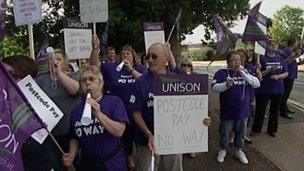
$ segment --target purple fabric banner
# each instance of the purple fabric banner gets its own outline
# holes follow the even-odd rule
[[[5,23],[6,15],[6,0],[0,0],[0,38],[4,37],[4,36],[6,32],[6,27]]]
[[[41,121],[36,115],[33,109],[31,108],[26,99],[10,75],[5,69],[0,61],[0,170],[3,171],[9,170],[14,171],[19,171],[23,170],[23,164],[21,156],[21,147],[25,140],[34,132],[42,127]]]
[[[261,2],[260,2],[250,11],[245,29],[245,32],[244,32],[242,41],[244,42],[253,41],[264,41],[268,42],[269,40],[269,38],[262,30],[258,25],[258,23],[259,23],[265,26],[267,25],[267,17],[258,12],[261,4]]]
[[[42,43],[40,50],[37,55],[36,57],[36,61],[38,65],[38,74],[40,74],[45,73],[49,71],[47,64],[47,60],[48,58],[47,54],[46,49],[49,45],[49,38],[46,36],[45,36]]]
[[[225,26],[222,20],[219,16],[213,15],[213,19],[216,35],[217,33],[217,40],[215,56],[220,56],[224,55],[229,52],[230,49],[233,49],[236,43],[239,38],[238,36],[230,31],[227,26]]]
[[[182,11],[182,8],[180,7],[177,15],[175,19],[174,25],[175,24],[176,25],[176,29],[179,34],[180,27],[180,23]]]
[[[155,81],[154,87],[154,91],[153,91],[155,95],[200,95],[204,94],[207,95],[208,93],[208,75],[206,74],[193,74],[189,75],[183,74],[167,74],[169,75],[164,75],[157,77],[157,81]]]
[[[104,53],[108,45],[108,37],[109,25],[109,21],[107,21],[104,32],[103,32],[100,44],[100,48],[102,52],[103,53]]]
[[[164,29],[164,23],[162,22],[144,22],[143,25],[143,30],[146,31],[163,31]]]

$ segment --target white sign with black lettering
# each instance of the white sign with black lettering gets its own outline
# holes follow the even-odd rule
[[[102,22],[106,22],[108,19],[108,0],[79,0],[80,6],[80,10],[81,22],[86,23]]]
[[[51,131],[56,125],[64,115],[63,113],[57,106],[43,91],[37,84],[29,74],[27,77],[26,77],[22,80],[18,82],[18,85],[32,107],[38,115],[42,121],[43,122],[45,123],[48,130]],[[40,129],[31,135],[31,137],[41,144],[42,144],[48,135],[47,131],[44,129]]]
[[[157,151],[157,153],[161,155],[174,154],[190,153],[199,152],[208,152],[208,128],[202,124],[203,119],[208,117],[208,95],[173,95],[167,96],[154,96],[154,134]]]
[[[148,49],[152,44],[157,43],[163,43],[164,45],[165,41],[164,26],[162,22],[144,22],[144,36],[145,44],[146,54],[148,51]]]
[[[92,47],[91,41],[92,35],[92,30],[90,29],[75,29],[65,28],[64,31],[64,37],[65,51],[69,59],[86,59],[90,57],[90,55]]]
[[[17,26],[21,26],[23,25],[36,23],[42,20],[41,5],[41,0],[13,0],[14,13],[15,25]]]

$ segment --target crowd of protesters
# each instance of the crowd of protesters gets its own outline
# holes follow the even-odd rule
[[[132,170],[145,171],[151,169],[151,155],[155,155],[155,166],[154,170],[175,171],[183,170],[182,161],[182,154],[168,155],[159,155],[155,154],[155,144],[153,128],[153,106],[149,105],[153,100],[153,83],[156,76],[171,74],[194,74],[192,62],[185,58],[178,64],[176,63],[169,44],[156,43],[149,47],[147,54],[142,55],[140,60],[132,46],[126,45],[121,48],[120,54],[116,56],[116,49],[111,46],[104,52],[100,52],[100,41],[97,36],[93,34],[92,41],[92,51],[89,59],[79,61],[80,71],[75,73],[69,66],[68,58],[63,50],[56,49],[54,59],[48,60],[49,72],[37,75],[37,65],[34,60],[24,56],[13,56],[2,60],[6,68],[17,82],[30,73],[41,88],[58,106],[63,111],[64,116],[56,126],[52,132],[65,153],[61,153],[55,143],[48,138],[42,145],[29,138],[22,147],[22,154],[25,170],[67,170],[72,164],[78,170]],[[299,55],[293,39],[288,41],[286,49],[277,50],[275,42],[270,42],[267,46],[266,54],[260,57],[251,53],[242,50],[231,52],[226,56],[227,68],[217,71],[212,82],[212,91],[220,93],[219,99],[220,103],[220,124],[219,129],[220,143],[220,149],[216,158],[218,162],[224,162],[228,147],[232,144],[236,148],[235,155],[244,165],[250,163],[243,151],[245,142],[252,143],[247,134],[250,117],[253,122],[251,132],[252,137],[261,132],[267,106],[270,101],[270,108],[267,133],[274,138],[278,129],[278,115],[289,119],[293,117],[287,113],[292,112],[286,105],[294,80],[297,76],[297,64],[294,59]],[[85,103],[89,103],[92,108],[92,119],[89,125],[81,125],[81,118]],[[210,118],[202,118],[202,123],[205,127],[210,125]],[[100,54],[107,56],[105,60],[100,60]],[[90,98],[86,98],[88,93],[92,94]],[[195,153],[190,155],[195,158]]]

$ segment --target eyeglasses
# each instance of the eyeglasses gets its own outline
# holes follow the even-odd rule
[[[93,82],[98,79],[97,77],[90,76],[86,77],[81,78],[80,82],[81,80],[81,83],[86,83],[87,81],[92,82]]]
[[[182,67],[190,67],[191,69],[192,65],[190,64],[181,64]]]
[[[154,59],[154,60],[158,58],[158,56],[154,54],[147,54],[145,58],[147,60],[151,59],[150,58]]]

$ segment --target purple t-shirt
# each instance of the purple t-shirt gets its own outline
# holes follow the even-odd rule
[[[226,81],[228,76],[230,76],[234,81],[234,85],[228,89],[223,92],[220,93],[220,118],[223,120],[236,120],[234,121],[242,120],[249,116],[250,114],[249,110],[249,106],[250,94],[252,90],[252,87],[245,81],[240,72],[236,72],[226,69],[221,69],[215,73],[214,78],[212,84],[212,86],[217,83],[222,83]]]
[[[289,64],[288,65],[288,77],[285,78],[289,79],[296,79],[297,77],[298,67],[298,65],[295,59],[294,61]],[[282,53],[284,59],[287,59],[288,57],[293,55],[293,52],[287,48],[285,50],[284,48],[283,55]]]
[[[116,149],[120,144],[120,138],[114,136],[106,131],[106,130],[99,122],[99,120],[92,116],[92,122],[87,126],[83,126],[80,121],[81,119],[84,106],[84,99],[80,104],[75,107],[71,113],[70,124],[70,135],[79,142],[81,149],[85,151],[92,156],[103,158],[108,155]],[[101,112],[111,119],[117,121],[128,123],[129,122],[123,102],[117,96],[104,95],[100,101]],[[123,171],[127,170],[125,153],[121,149],[113,158],[105,162],[107,170],[114,170]]]
[[[254,76],[256,76],[256,71],[255,73],[256,69],[256,66],[255,66],[250,63],[246,62],[244,67],[248,72],[249,73]],[[249,102],[252,103],[254,102],[254,95],[255,89],[251,89],[250,93]]]
[[[180,74],[185,74],[179,67],[175,67],[172,71],[173,73]]]
[[[103,76],[104,81],[103,92],[103,93],[108,95],[112,93],[111,84],[111,82],[109,81],[111,77],[111,68],[114,68],[116,65],[116,63],[106,62],[108,61],[102,61],[101,65],[101,69],[100,70]]]
[[[275,80],[270,77],[273,75],[281,74],[288,71],[287,66],[288,65],[284,64],[284,60],[282,56],[276,54],[274,57],[268,57],[267,54],[260,58],[261,68],[261,70],[262,72],[267,69],[273,66],[275,66],[278,68],[274,71],[272,71],[268,74],[264,76],[261,82],[261,85],[257,92],[260,94],[283,94],[284,90],[284,88],[283,79]]]
[[[109,79],[105,80],[105,81],[110,83],[111,95],[116,95],[121,98],[125,105],[127,112],[130,115],[128,116],[132,115],[132,111],[130,111],[129,107],[131,92],[133,92],[136,90],[135,89],[134,85],[136,80],[133,76],[131,72],[129,71],[128,71],[124,66],[120,72],[116,71],[116,69],[117,65],[111,65],[106,69],[108,69],[107,73],[111,73],[107,78]],[[134,67],[136,71],[143,74],[147,73],[147,69],[142,65],[135,65]]]
[[[153,89],[153,85],[155,81],[156,76],[152,73],[149,70],[149,72],[143,75],[139,78],[136,81],[135,86],[135,90],[136,91],[132,92],[130,103],[130,109],[133,111],[140,111],[142,112],[142,116],[144,120],[150,131],[154,132],[154,120],[153,115],[154,117],[153,102],[154,96]],[[145,136],[139,129],[135,129],[135,140],[136,144],[142,145],[145,146],[147,145],[147,140]],[[172,73],[168,73],[167,71],[167,74],[174,74]]]

